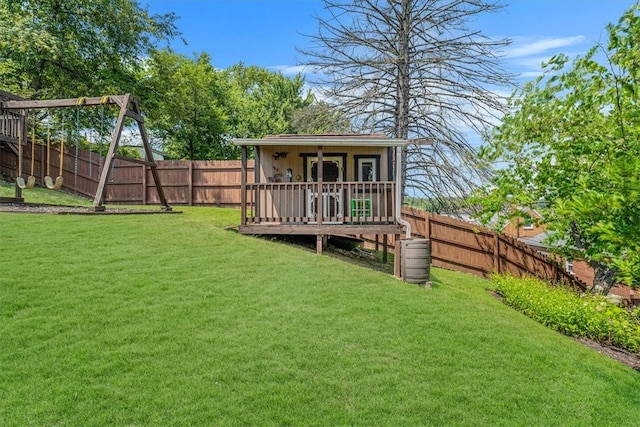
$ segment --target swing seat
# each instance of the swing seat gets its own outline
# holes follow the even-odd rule
[[[52,189],[54,188],[54,182],[51,176],[48,175],[44,177],[44,181],[47,188]]]
[[[16,178],[16,184],[20,189],[24,189],[26,188],[26,184],[24,178],[23,178],[20,176]]]
[[[26,182],[25,188],[28,189],[34,188],[36,180],[35,176],[31,175],[32,176],[29,176]]]
[[[55,183],[52,188],[52,189],[56,190],[60,190],[63,185],[63,181],[64,181],[62,176],[58,176],[56,179]]]

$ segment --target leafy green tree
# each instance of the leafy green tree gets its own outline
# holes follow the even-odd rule
[[[292,79],[259,67],[237,64],[226,70],[218,71],[212,66],[210,57],[203,53],[194,60],[164,49],[152,54],[147,66],[145,79],[146,93],[151,94],[145,103],[149,127],[154,137],[162,142],[164,148],[172,157],[195,160],[239,158],[240,151],[230,140],[235,137],[261,137],[267,134],[290,133],[293,129],[293,113],[311,103],[311,96],[303,97],[304,80],[299,75]]]
[[[484,205],[484,218],[496,213],[518,215],[517,209],[508,213],[503,210],[505,205],[538,209],[543,215],[543,222],[553,234],[549,242],[552,249],[564,256],[586,260],[595,270],[594,289],[601,289],[606,294],[616,280],[622,280],[631,285],[640,284],[640,120],[639,108],[640,94],[640,7],[636,3],[616,24],[607,25],[608,45],[595,45],[584,57],[577,57],[569,67],[567,56],[559,55],[546,64],[542,76],[515,93],[510,100],[511,111],[491,136],[489,144],[482,150],[485,161],[500,162],[501,167],[496,170],[492,185],[479,194],[478,200]]]
[[[32,98],[52,98],[86,96],[98,96],[110,93],[132,92],[143,98],[138,89],[138,73],[141,63],[140,58],[147,56],[159,42],[179,35],[174,23],[176,18],[174,14],[152,15],[135,0],[5,0],[0,3],[0,79],[7,90]]]
[[[269,134],[291,133],[293,131],[292,120],[293,112],[310,104],[313,99],[310,93],[304,93],[304,78],[299,74],[292,78],[287,78],[280,73],[276,73],[256,66],[249,66],[239,63],[224,71],[232,87],[231,95],[234,108],[230,113],[230,135],[234,137],[259,138]]]
[[[228,139],[228,112],[234,108],[229,104],[230,86],[223,73],[215,70],[208,55],[203,52],[199,57],[192,59],[167,50],[162,50],[153,53],[148,64],[147,75],[145,83],[153,94],[147,101],[147,121],[151,134],[162,142],[163,148],[171,157],[190,160],[227,159],[237,158],[239,151]]]

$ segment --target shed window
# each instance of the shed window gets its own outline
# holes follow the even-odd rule
[[[526,230],[533,230],[535,227],[534,221],[532,217],[528,215],[524,217],[523,225],[523,229]]]
[[[573,267],[573,263],[571,260],[567,260],[565,263],[565,271],[573,275],[574,273]]]
[[[380,181],[380,155],[376,156],[354,156],[356,165],[356,181]]]

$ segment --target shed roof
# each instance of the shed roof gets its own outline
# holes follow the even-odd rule
[[[383,134],[333,134],[311,135],[283,134],[285,135],[268,135],[261,139],[243,138],[237,138],[232,140],[235,145],[242,146],[348,146],[371,146],[384,147],[403,146],[407,145],[408,141],[404,139],[394,138],[388,138]]]

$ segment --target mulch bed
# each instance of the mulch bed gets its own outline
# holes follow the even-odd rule
[[[637,355],[626,350],[611,346],[604,345],[584,338],[576,338],[577,341],[605,355],[626,365],[639,372],[640,372],[640,356]]]
[[[150,209],[120,208],[113,208],[107,207],[103,210],[96,210],[92,207],[80,206],[52,205],[46,204],[24,203],[0,203],[0,212],[29,213],[57,214],[88,215],[114,215],[112,214],[123,215],[152,214],[182,213],[183,212],[172,210],[168,211],[160,208]]]

